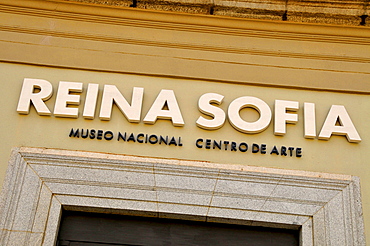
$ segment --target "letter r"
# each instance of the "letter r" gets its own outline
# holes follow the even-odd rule
[[[52,95],[53,91],[51,83],[45,80],[39,79],[35,79],[25,78],[24,80],[17,108],[17,112],[20,114],[29,114],[30,105],[33,104],[36,110],[39,115],[50,115],[51,113],[44,101],[48,100]],[[37,88],[40,90],[38,92],[34,92],[35,88]]]

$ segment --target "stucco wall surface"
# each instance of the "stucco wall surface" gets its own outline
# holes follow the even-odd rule
[[[1,163],[7,162],[13,147],[27,146],[134,155],[134,156],[157,157],[173,159],[194,160],[215,163],[241,164],[254,166],[313,171],[338,174],[347,174],[360,177],[365,223],[369,229],[370,180],[366,177],[370,175],[368,164],[368,153],[370,138],[368,127],[370,119],[364,112],[370,107],[368,95],[344,94],[332,92],[324,92],[271,88],[176,79],[83,71],[10,64],[2,63],[1,68],[3,87],[1,101],[3,108],[1,112],[2,124]],[[235,130],[228,121],[221,129],[210,131],[198,128],[195,123],[201,114],[196,106],[200,96],[208,92],[219,93],[226,97],[220,107],[226,111],[230,102],[239,97],[252,96],[263,99],[273,110],[275,99],[298,101],[301,109],[297,111],[299,122],[295,125],[288,125],[286,136],[274,136],[273,131],[273,123],[264,131],[258,134],[245,134]],[[81,117],[87,83],[99,83],[102,90],[104,84],[115,84],[130,102],[133,87],[141,87],[145,90],[142,112],[144,117],[161,89],[169,89],[175,92],[185,123],[184,127],[174,127],[170,120],[158,120],[153,126],[142,122],[130,124],[116,106],[110,121],[104,121],[97,118],[90,120]],[[84,90],[81,94],[80,117],[76,119],[64,118],[52,116],[39,116],[32,107],[28,115],[17,114],[16,109],[23,80],[26,77],[46,80],[53,84],[53,89],[57,91],[59,81],[71,81],[84,83]],[[303,102],[315,102],[318,131],[320,129],[331,105],[345,105],[362,139],[361,143],[349,143],[345,136],[332,136],[330,141],[303,138]],[[131,141],[116,140],[118,132],[136,135],[140,133],[167,136],[181,137],[182,146],[142,143]],[[198,138],[240,143],[245,142],[250,146],[247,152],[213,149],[206,149],[204,143],[202,149],[195,146]],[[115,137],[111,140],[70,137],[71,128],[76,129],[93,129],[113,132]],[[281,146],[302,148],[302,157],[296,157],[295,153],[285,156],[270,154],[274,145],[280,150]],[[251,153],[252,143],[260,145],[267,144],[267,154]],[[252,109],[241,112],[245,119],[252,121],[258,119],[258,114]],[[53,111],[55,100],[55,94],[45,104]],[[6,168],[6,163],[1,167],[1,177],[4,178]]]
[[[12,147],[32,147],[88,151],[146,157],[156,157],[169,160],[180,160],[253,166],[359,176],[360,180],[365,223],[366,235],[370,238],[370,170],[369,166],[370,134],[369,126],[370,88],[370,29],[365,26],[332,25],[299,23],[288,21],[273,21],[217,16],[209,14],[186,14],[173,11],[155,11],[139,8],[123,6],[120,1],[89,2],[20,0],[16,1],[0,0],[0,80],[2,88],[0,92],[1,141],[0,146],[0,183],[4,180]],[[283,136],[274,135],[274,117],[267,129],[257,134],[246,134],[234,129],[229,120],[219,129],[210,131],[199,128],[195,123],[199,116],[206,116],[198,110],[198,100],[204,93],[222,94],[225,98],[220,107],[226,113],[232,100],[245,96],[253,96],[265,101],[274,114],[275,100],[298,101],[298,123],[287,125],[287,133]],[[329,141],[304,138],[304,102],[315,103],[316,131],[318,135],[332,105],[344,105],[362,140],[358,143],[349,143],[345,136],[332,136]],[[98,118],[103,86],[108,84],[116,86],[130,103],[133,87],[145,88],[140,122],[131,124],[115,105],[111,120],[105,121]],[[29,114],[19,114],[16,110],[24,78],[48,80],[53,88],[53,94],[45,103],[51,112],[51,116],[39,116],[32,105]],[[159,120],[154,124],[145,124],[143,120],[161,89],[171,90],[175,93],[185,124],[182,128],[173,126],[170,120]],[[79,106],[72,106],[79,109],[79,118],[56,117],[53,112],[60,81],[83,83]],[[267,154],[226,150],[200,148],[196,146],[197,139],[253,144],[266,145]],[[151,134],[181,138],[183,146],[117,141],[117,133]],[[100,84],[96,115],[94,119],[84,119],[82,115],[88,83]],[[70,137],[71,128],[112,131],[115,137],[111,140]],[[302,157],[271,154],[273,146],[302,148]],[[364,15],[367,4],[363,2],[351,1],[356,11],[343,14],[356,16]],[[244,120],[255,121],[259,113],[251,109],[244,109],[240,112]],[[329,6],[327,2],[322,11],[341,6],[342,0]],[[269,4],[285,6],[282,2],[274,1]],[[295,4],[310,3],[301,1]]]

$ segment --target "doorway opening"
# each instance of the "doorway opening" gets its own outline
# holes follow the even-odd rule
[[[120,215],[110,214],[69,211],[63,210],[58,239],[57,246],[108,246],[127,245],[134,246],[149,245],[153,246],[166,245],[212,246],[223,245],[270,246],[299,246],[299,230],[294,230],[258,227],[253,227],[242,225],[180,220]]]

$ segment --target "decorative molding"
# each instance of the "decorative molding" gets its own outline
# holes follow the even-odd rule
[[[0,0],[0,46],[0,61],[44,66],[169,77],[275,87],[331,91],[349,93],[370,94],[369,83],[370,75],[368,67],[369,61],[370,29],[365,27],[348,27],[290,23],[196,15],[141,10],[54,0],[45,1],[35,0]]]
[[[301,245],[365,245],[359,179],[353,176],[273,169],[238,165],[216,164],[204,162],[138,157],[87,152],[22,147],[14,149],[9,165],[1,199],[0,229],[0,245],[55,245],[62,208],[86,211],[127,214],[242,224],[254,226],[266,226],[284,228],[301,228]]]
[[[16,27],[0,25],[0,31],[29,34],[44,36],[50,36],[64,38],[87,40],[112,43],[116,43],[160,47],[180,49],[205,51],[225,53],[242,54],[266,56],[279,57],[320,60],[337,61],[349,62],[366,63],[370,63],[370,58],[366,57],[352,57],[337,55],[313,54],[308,54],[297,52],[289,52],[269,50],[263,50],[233,47],[203,45],[199,44],[183,43],[175,43],[140,39],[116,37],[114,36],[92,35],[83,33],[61,32],[51,30]],[[324,71],[345,72],[349,71],[338,70],[322,69]],[[353,72],[356,73],[370,74],[370,72],[363,71],[361,72]],[[295,68],[293,67],[284,67],[287,68]],[[304,68],[296,68],[299,69],[306,69]]]
[[[322,42],[329,42],[350,44],[369,45],[370,29],[366,27],[348,27],[332,25],[306,24],[287,22],[282,22],[232,18],[218,16],[190,15],[192,14],[164,12],[149,10],[107,6],[57,0],[20,0],[14,1],[4,0],[0,0],[0,12],[9,13],[21,13],[34,16],[74,20],[113,25],[125,25],[160,29],[186,31],[205,33],[226,34],[236,36],[248,36],[268,38]]]

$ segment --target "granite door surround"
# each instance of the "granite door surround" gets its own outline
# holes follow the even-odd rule
[[[159,217],[192,220],[297,229],[301,231],[300,245],[365,245],[359,179],[353,176],[268,168],[242,165],[223,164],[195,161],[155,158],[77,151],[24,147],[13,149],[2,193],[0,220],[0,245],[55,245],[62,209]]]

